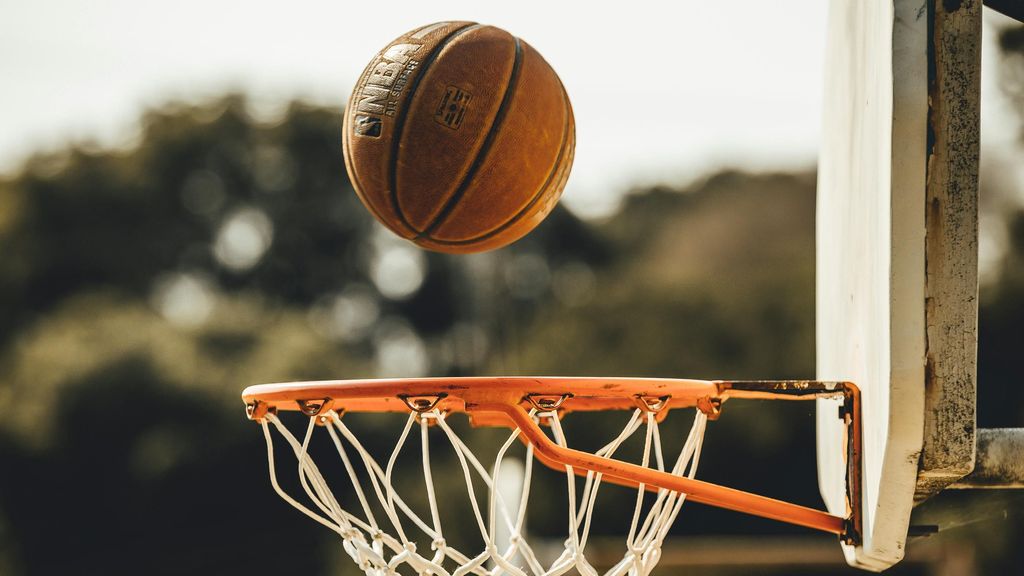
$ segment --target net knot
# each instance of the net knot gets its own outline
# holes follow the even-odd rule
[[[559,412],[556,410],[549,410],[547,411],[538,411],[533,414],[533,420],[539,424],[544,425],[549,425],[553,421],[559,420]]]
[[[580,556],[579,550],[573,538],[569,536],[564,542],[565,551],[569,553],[569,558],[575,562]]]
[[[432,541],[431,546],[433,550],[442,550],[447,548],[447,544],[445,538],[437,538]]]

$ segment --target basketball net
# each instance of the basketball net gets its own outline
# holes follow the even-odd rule
[[[410,569],[420,575],[555,576],[574,569],[586,576],[599,574],[585,554],[603,474],[564,467],[568,493],[568,523],[564,549],[553,561],[546,562],[527,538],[526,517],[535,460],[534,447],[516,426],[500,446],[491,468],[486,467],[446,421],[447,413],[434,406],[410,414],[387,461],[379,464],[336,410],[329,410],[310,418],[303,434],[295,435],[273,411],[259,421],[266,440],[271,482],[275,491],[290,505],[340,536],[345,551],[368,576],[381,576],[408,573]],[[658,563],[663,542],[687,497],[684,493],[639,484],[622,559],[604,573],[608,575],[647,575]],[[445,506],[439,506],[430,456],[430,436],[443,435],[454,450],[482,545],[481,549],[457,549],[447,542],[444,528]],[[693,479],[696,472],[708,416],[698,409],[689,433],[675,461],[666,468],[657,416],[653,411],[636,409],[620,433],[595,454],[610,459],[630,437],[643,433],[641,466]],[[418,432],[429,518],[416,514],[407,502],[422,502],[422,494],[401,496],[395,486],[396,463],[403,447],[414,442]],[[310,442],[319,429],[326,431],[349,480],[343,503],[309,454]],[[496,482],[509,449],[519,439],[527,446],[520,498],[512,502]],[[279,485],[274,437],[281,437],[294,455],[302,494],[291,495]],[[534,421],[548,423],[553,441],[566,448],[566,438],[557,412],[534,408],[528,413]],[[443,482],[455,481],[456,473],[446,473]],[[645,500],[648,490],[656,496]],[[477,493],[481,483],[487,492]],[[430,541],[429,551],[421,544]]]

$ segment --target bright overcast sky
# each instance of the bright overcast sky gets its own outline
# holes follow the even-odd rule
[[[69,139],[92,139],[108,145],[126,141],[141,110],[177,98],[197,101],[241,88],[270,108],[297,95],[341,107],[358,75],[375,52],[399,34],[423,24],[444,19],[466,19],[500,26],[527,40],[542,53],[560,74],[573,102],[578,134],[576,160],[565,199],[579,213],[600,212],[622,191],[637,183],[688,181],[722,165],[758,169],[813,166],[818,142],[827,2],[820,0],[758,0],[597,3],[542,1],[353,2],[304,0],[270,2],[214,0],[151,1],[147,0],[0,0],[0,172],[12,171],[32,151],[56,147]]]

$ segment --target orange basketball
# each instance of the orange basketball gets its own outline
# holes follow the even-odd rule
[[[518,38],[499,28],[466,22],[442,22],[415,29],[392,42],[374,58],[359,79],[346,109],[344,125],[344,155],[347,169],[359,198],[378,220],[395,233],[423,247],[443,252],[468,253],[498,248],[519,239],[542,221],[557,203],[571,168],[575,141],[574,120],[568,97],[556,73],[537,51]]]

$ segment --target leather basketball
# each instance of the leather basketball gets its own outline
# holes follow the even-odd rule
[[[423,247],[441,252],[468,253],[498,248],[515,241],[537,226],[552,210],[560,197],[572,164],[575,139],[574,119],[568,97],[555,71],[529,44],[499,28],[467,22],[442,22],[418,28],[396,39],[375,56],[359,79],[345,111],[343,144],[347,170],[360,200],[378,220],[395,233]]]

